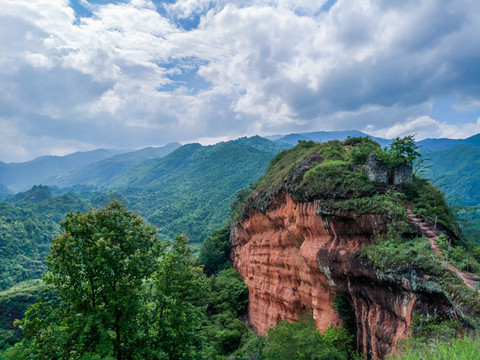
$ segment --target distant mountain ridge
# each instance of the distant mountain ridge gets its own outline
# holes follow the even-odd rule
[[[100,149],[84,152],[78,152],[64,156],[43,156],[27,162],[19,163],[4,163],[0,164],[0,183],[6,186],[13,191],[18,191],[25,190],[36,184],[46,183],[51,176],[57,175],[88,164],[97,161],[105,159],[114,155],[129,151],[130,150]]]
[[[289,134],[279,138],[273,140],[278,143],[285,143],[290,144],[294,146],[300,141],[306,141],[325,142],[333,140],[339,140],[343,141],[349,137],[363,137],[367,136],[378,142],[382,147],[388,146],[392,140],[375,137],[369,135],[365,133],[355,130],[348,130],[344,131],[323,131],[311,132],[297,133]]]
[[[50,177],[47,181],[48,184],[55,185],[61,187],[67,187],[79,184],[91,185],[104,187],[112,184],[120,177],[123,171],[141,162],[157,158],[164,157],[181,146],[181,143],[173,142],[161,147],[149,147],[136,151],[119,154],[99,161],[94,162],[56,176]]]
[[[431,166],[421,175],[428,178],[445,193],[448,198],[456,203],[471,206],[475,206],[480,204],[480,146],[474,147],[463,142],[451,147],[440,151],[429,153],[426,158],[427,164]]]
[[[135,151],[125,152],[118,150],[99,149],[88,153],[77,153],[62,157],[42,157],[26,163],[10,164],[0,163],[0,198],[4,199],[21,190],[28,189],[35,185],[41,184],[66,188],[79,185],[106,188],[128,194],[136,208],[146,210],[154,207],[148,199],[153,198],[160,202],[165,198],[177,196],[178,189],[184,187],[186,192],[205,191],[200,187],[220,180],[206,178],[213,176],[209,171],[220,176],[226,176],[230,169],[235,169],[241,173],[229,175],[247,187],[256,181],[257,170],[248,167],[265,167],[273,156],[281,150],[292,147],[300,140],[312,140],[318,142],[368,135],[357,130],[329,132],[325,131],[298,133],[271,136],[272,141],[259,136],[241,138],[223,143],[207,146],[196,144],[181,145],[177,143],[168,144],[163,147],[150,147]],[[480,203],[480,175],[478,162],[480,147],[480,133],[465,139],[427,139],[417,142],[425,158],[430,158],[431,168],[426,169],[424,176],[430,179],[445,192],[450,200],[461,199],[460,203],[467,205],[475,205]],[[178,208],[165,216],[175,222],[171,215],[175,213],[183,220],[187,213]],[[370,137],[386,147],[392,140]],[[220,173],[210,162],[224,165],[225,174]],[[237,162],[245,162],[250,156],[254,164],[238,166]],[[234,192],[239,189],[237,184],[225,187]],[[223,149],[228,155],[224,160],[218,149]],[[225,191],[222,195],[231,200],[233,195]],[[197,201],[208,201],[200,195]],[[143,194],[146,199],[141,199],[139,194]],[[146,216],[153,216],[150,210]],[[111,152],[119,152],[110,157]],[[145,193],[147,188],[152,195]],[[254,149],[259,152],[253,156]],[[225,204],[222,211],[226,213]],[[180,229],[179,225],[172,228]],[[234,148],[238,154],[234,155]],[[167,233],[173,234],[173,230]]]
[[[436,138],[428,138],[417,142],[417,146],[418,145],[431,151],[439,151],[448,149],[460,144],[463,144],[472,147],[480,147],[480,134],[478,134],[465,139],[458,139],[440,138],[434,139]]]

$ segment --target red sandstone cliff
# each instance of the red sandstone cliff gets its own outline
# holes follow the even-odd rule
[[[335,294],[343,294],[352,304],[355,311],[358,349],[373,359],[382,359],[395,348],[398,341],[408,336],[413,313],[452,315],[456,311],[445,294],[429,277],[414,269],[409,269],[383,274],[354,256],[357,251],[370,244],[373,233],[384,229],[386,222],[381,216],[348,214],[319,214],[317,201],[297,202],[283,191],[275,197],[265,213],[252,209],[231,229],[232,254],[234,265],[242,275],[249,288],[249,319],[256,332],[263,334],[280,319],[295,321],[305,311],[313,315],[318,328],[322,330],[330,325],[337,326],[341,324],[340,316],[331,308]]]

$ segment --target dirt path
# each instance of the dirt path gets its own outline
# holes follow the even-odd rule
[[[447,269],[453,272],[459,276],[466,285],[477,290],[480,285],[480,277],[474,274],[462,271],[455,267],[453,265],[446,261],[442,252],[437,243],[437,239],[441,234],[441,232],[414,214],[410,208],[407,208],[407,212],[410,219],[420,227],[422,234],[426,236],[432,247],[434,251],[441,259],[445,264]],[[480,290],[476,291],[480,292]]]

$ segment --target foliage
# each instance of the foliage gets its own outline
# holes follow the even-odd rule
[[[419,150],[418,152],[419,146],[415,144],[414,135],[409,135],[402,138],[398,137],[391,143],[387,151],[387,154],[390,155],[390,163],[393,165],[397,165],[401,164],[405,161],[411,166],[415,160],[421,157]]]
[[[235,199],[235,195],[239,190],[247,188],[263,174],[270,159],[282,148],[265,139],[254,137],[204,147],[198,144],[184,145],[163,158],[150,160],[128,169],[112,186],[118,189],[129,208],[136,208],[152,224],[158,227],[163,238],[172,238],[179,233],[186,233],[193,243],[201,243],[212,231],[225,224],[230,214],[230,205]]]
[[[406,343],[411,346],[415,346],[433,341],[447,341],[454,338],[461,325],[459,321],[452,319],[443,319],[437,314],[427,316],[419,315],[414,316],[412,324],[412,337]]]
[[[208,276],[209,276],[227,268],[231,266],[230,257],[231,246],[230,241],[230,233],[228,229],[217,229],[208,237],[205,240],[201,246],[198,257],[198,263],[204,266],[203,272]]]
[[[207,294],[201,294],[198,301],[203,303],[206,307],[206,316],[204,320],[202,331],[206,337],[203,352],[204,359],[220,359],[236,350],[240,345],[243,337],[248,331],[246,325],[239,319],[246,314],[248,303],[248,289],[238,272],[233,268],[229,268],[221,271],[216,275],[209,278],[209,289]]]
[[[176,237],[175,241],[169,244],[169,251],[162,256],[158,269],[153,276],[153,290],[150,310],[146,315],[144,326],[148,329],[148,342],[152,344],[151,353],[144,354],[145,358],[150,357],[154,359],[159,357],[172,360],[179,359],[195,359],[195,349],[200,347],[202,336],[199,331],[202,312],[202,308],[194,306],[191,299],[197,294],[205,289],[206,285],[205,278],[201,275],[202,269],[195,266],[194,261],[191,256],[191,248],[187,247],[188,238],[183,235]]]
[[[243,344],[234,354],[230,359],[241,360],[289,360],[293,359],[316,360],[332,360],[361,359],[360,355],[353,350],[353,338],[345,329],[330,327],[326,329],[324,334],[320,333],[316,328],[313,320],[311,316],[294,323],[290,323],[286,321],[280,321],[276,327],[270,329],[267,336],[263,337],[252,334],[246,334],[243,340]]]
[[[332,307],[339,315],[342,321],[343,326],[351,335],[356,336],[356,327],[357,327],[356,323],[355,310],[351,302],[345,295],[341,294],[337,294],[334,298]]]
[[[401,221],[390,224],[386,233],[377,235],[376,241],[373,245],[363,248],[356,256],[367,260],[372,263],[375,267],[387,273],[401,275],[408,269],[418,269],[432,276],[431,280],[435,283],[438,288],[450,294],[455,304],[465,308],[469,308],[472,313],[476,313],[480,311],[480,299],[476,290],[469,287],[454,273],[450,271],[446,271],[445,266],[439,257],[433,250],[430,243],[425,237],[419,238],[413,237],[414,233],[408,224]]]
[[[252,189],[242,189],[237,192],[235,200],[231,203],[231,210],[229,222],[233,222],[239,215],[244,213],[246,200],[250,195],[252,193]]]
[[[302,181],[296,190],[298,192],[307,194],[312,193],[321,198],[347,198],[351,197],[356,198],[373,192],[373,186],[363,171],[352,171],[351,167],[349,163],[341,160],[325,161],[308,170],[305,174]]]
[[[414,176],[413,178],[413,182],[409,184],[404,184],[403,191],[406,196],[407,201],[411,202],[413,205],[412,211],[416,214],[422,216],[434,223],[436,222],[437,226],[445,231],[455,240],[461,239],[461,233],[457,221],[454,216],[452,211],[448,206],[445,200],[443,193],[435,187],[427,180]]]
[[[423,175],[430,180],[444,192],[448,200],[458,205],[471,206],[476,206],[480,204],[480,173],[478,170],[480,167],[480,147],[469,146],[462,144],[447,149],[428,154],[430,168],[426,169]]]
[[[400,355],[393,355],[388,359],[395,360],[416,360],[420,359],[425,360],[467,360],[478,359],[480,351],[480,338],[474,334],[469,334],[463,337],[458,337],[446,340],[436,341],[424,343],[417,346],[408,347],[402,350]]]
[[[254,188],[256,191],[261,192],[280,186],[285,177],[292,171],[295,166],[308,156],[318,151],[323,146],[311,141],[306,142],[304,141],[299,141],[298,145],[291,149],[281,151],[271,160],[266,172],[257,182]]]
[[[443,235],[437,238],[437,243],[439,247],[442,251],[445,258],[453,265],[460,270],[480,274],[480,265],[479,261],[476,257],[480,254],[480,245],[474,243],[470,244],[471,250],[466,248],[463,246],[452,246],[450,241],[447,236]]]
[[[303,360],[338,360],[349,359],[351,354],[351,347],[352,339],[345,329],[329,327],[323,335],[316,329],[313,319],[306,321],[301,321],[291,324],[287,322],[281,321],[277,327],[270,330],[266,339],[267,346],[265,350],[265,356],[267,360],[289,360],[294,359]]]
[[[54,197],[49,189],[42,186],[31,188],[28,195],[19,194],[16,199],[29,199],[14,204],[0,201],[0,259],[0,291],[19,282],[38,277],[46,270],[45,259],[50,249],[51,238],[60,235],[60,227],[57,223],[64,219],[67,211],[86,211],[89,207],[89,202],[66,194]],[[43,197],[46,192],[49,196]]]
[[[467,242],[467,243],[476,244],[476,245],[480,244],[480,205],[476,206],[457,206],[452,207],[456,218],[458,219],[463,234]],[[480,256],[476,259],[480,261]]]
[[[364,165],[369,155],[376,153],[381,150],[380,145],[368,137],[353,137],[351,138],[347,138],[344,142],[345,146],[351,146],[350,154],[353,164]]]
[[[124,204],[113,199],[107,206],[96,211],[92,209],[87,214],[69,213],[67,219],[61,223],[65,231],[52,243],[52,251],[48,258],[49,269],[45,280],[57,289],[62,299],[61,305],[54,310],[51,305],[40,302],[31,307],[26,313],[25,319],[19,323],[25,334],[25,338],[20,347],[45,359],[97,353],[102,356],[115,355],[117,359],[133,358],[141,349],[141,337],[139,333],[139,316],[142,306],[141,288],[144,281],[155,269],[155,263],[161,249],[158,242],[155,229],[146,225],[138,215],[127,210]]]
[[[352,211],[358,214],[373,214],[386,215],[389,219],[399,220],[406,219],[407,213],[402,201],[404,197],[402,193],[388,192],[384,194],[375,193],[373,196],[355,198],[340,200],[333,200],[333,199],[322,201],[319,205],[319,212],[332,213],[339,213],[348,211]]]
[[[408,234],[412,231],[407,223],[400,221],[396,221],[388,226],[388,231],[383,234],[379,234],[375,240],[375,244],[362,249],[358,256],[370,260],[378,269],[385,270],[393,266],[413,266],[429,274],[441,275],[443,272],[443,265],[441,261],[432,249],[430,244],[425,237],[417,238],[411,238]]]
[[[45,285],[41,279],[29,280],[19,283],[5,291],[0,292],[0,312],[3,316],[0,316],[0,349],[8,347],[21,340],[23,336],[19,328],[14,326],[14,319],[19,319],[23,317],[28,307],[37,301],[38,297],[50,300],[55,296],[51,288]]]

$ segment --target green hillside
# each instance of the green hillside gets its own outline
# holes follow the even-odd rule
[[[480,148],[460,144],[448,149],[437,152],[431,153],[426,156],[431,159],[427,163],[432,166],[426,170],[425,176],[435,182],[438,187],[446,194],[447,198],[459,204],[472,206],[480,204]]]
[[[28,191],[16,194],[5,201],[0,202],[0,291],[21,281],[39,277],[46,268],[44,260],[50,249],[51,239],[59,234],[59,223],[69,211],[86,211],[92,206],[97,207],[103,205],[112,197],[124,199],[129,209],[136,210],[151,223],[157,225],[164,238],[172,238],[181,233],[187,234],[193,242],[200,242],[216,228],[226,223],[230,212],[230,204],[234,199],[237,191],[255,182],[265,170],[270,160],[281,148],[272,142],[259,137],[249,139],[243,138],[238,140],[205,147],[198,144],[185,145],[165,157],[146,161],[131,168],[118,178],[115,189],[99,190],[90,186],[73,186],[57,196],[48,186],[36,185]]]
[[[16,203],[0,202],[0,291],[5,289],[21,281],[39,277],[45,271],[46,267],[44,260],[50,249],[52,237],[58,236],[60,229],[59,222],[65,218],[67,211],[86,211],[90,207],[88,202],[68,195],[54,197],[47,187],[41,186],[35,186],[31,191],[15,195]]]
[[[247,188],[263,174],[270,160],[283,147],[260,137],[240,139],[210,146],[202,146],[198,144],[185,145],[163,158],[148,161],[128,169],[113,185],[126,199],[129,208],[138,210],[151,223],[158,226],[160,233],[169,239],[182,232],[190,237],[192,242],[200,242],[215,229],[225,223],[229,216],[231,202],[235,199],[235,195],[240,189]]]
[[[85,152],[78,152],[64,156],[43,156],[27,162],[17,163],[0,163],[0,183],[15,191],[22,191],[27,189],[36,184],[47,184],[49,178],[85,165],[101,160],[105,159],[120,153],[125,152],[125,150],[104,149],[96,149],[96,150]]]
[[[119,154],[103,160],[92,163],[87,165],[62,174],[48,180],[47,183],[56,185],[60,187],[68,187],[78,184],[82,184],[100,186],[108,186],[115,182],[121,175],[123,171],[132,166],[147,160],[164,157],[182,145],[178,143],[171,143],[161,147],[148,147],[137,151]]]
[[[6,186],[2,184],[0,184],[0,200],[2,200],[8,197],[14,193]]]

